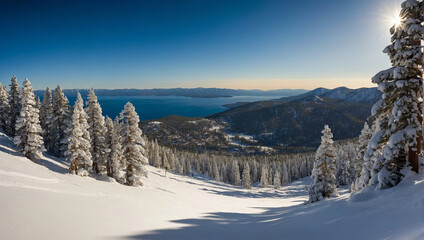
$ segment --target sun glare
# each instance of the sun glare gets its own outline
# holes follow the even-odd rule
[[[391,24],[395,26],[396,28],[400,26],[402,20],[400,16],[394,16],[393,18],[392,16],[391,23]]]

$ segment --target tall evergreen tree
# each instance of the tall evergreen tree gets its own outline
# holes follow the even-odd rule
[[[106,120],[110,142],[110,143],[107,161],[108,175],[113,178],[120,183],[125,183],[125,176],[123,175],[121,170],[125,167],[126,163],[123,153],[121,142],[121,137],[119,132],[120,130],[119,118],[116,118],[112,127]]]
[[[256,183],[257,181],[258,183],[258,165],[255,158],[253,157],[252,156],[253,161],[251,161],[252,163],[251,172],[252,170],[252,179],[251,177],[252,182]]]
[[[31,85],[30,81],[26,78],[23,84],[23,90],[22,88],[20,99],[21,99],[20,106],[20,114],[16,120],[15,129],[15,133],[14,142],[18,149],[23,152],[26,157],[32,160],[36,160],[42,158],[43,142],[41,134],[42,131],[39,120],[39,111],[36,107],[35,97]]]
[[[265,162],[262,166],[261,171],[261,176],[260,181],[261,187],[268,187],[269,183],[269,178],[268,174],[269,174],[268,168],[268,164],[266,163]]]
[[[106,169],[105,154],[105,135],[107,130],[105,126],[104,118],[102,114],[102,109],[92,87],[88,96],[87,106],[86,110],[88,117],[89,130],[91,138],[91,144],[93,164],[93,170],[98,173],[102,172]]]
[[[240,186],[241,184],[240,173],[239,166],[237,160],[234,160],[232,161],[231,172],[232,183],[236,186]]]
[[[143,176],[147,176],[147,171],[144,166],[144,165],[148,164],[148,159],[144,156],[145,152],[144,146],[144,142],[141,136],[142,132],[138,125],[139,123],[139,117],[135,110],[134,106],[129,102],[124,106],[124,110],[120,113],[121,125],[121,129],[120,134],[122,137],[122,144],[124,156],[126,160],[127,166],[126,179],[128,184],[132,186],[137,186],[142,185],[141,178]]]
[[[168,151],[162,151],[162,155],[161,153],[162,157],[161,155],[162,162],[161,164],[163,168],[168,169],[170,168],[169,163],[167,152]]]
[[[276,171],[274,175],[273,184],[275,189],[279,189],[281,186],[281,174],[279,170],[276,170]]]
[[[220,175],[219,170],[216,159],[213,159],[212,165],[212,169],[213,175],[212,177],[217,181],[220,181]]]
[[[68,137],[67,142],[67,146],[68,148],[65,154],[70,163],[70,170],[72,174],[77,174],[82,176],[86,176],[91,170],[92,163],[90,149],[90,135],[88,129],[87,116],[83,108],[83,100],[79,92],[72,111],[71,123],[66,131]]]
[[[186,175],[190,175],[192,172],[192,167],[191,162],[189,158],[187,158],[185,162],[185,168],[184,166],[185,173]]]
[[[369,185],[372,174],[374,163],[379,162],[378,159],[382,157],[382,153],[381,150],[382,146],[381,141],[383,133],[379,128],[381,124],[378,119],[377,119],[373,126],[374,131],[373,135],[369,141],[366,150],[364,154],[362,166],[360,174],[360,177],[355,180],[355,184],[352,190],[355,191],[359,191]]]
[[[10,123],[12,127],[12,132],[11,136],[14,136],[15,132],[15,127],[16,121],[20,114],[21,109],[20,88],[18,84],[16,76],[13,76],[11,80],[9,97],[10,113]]]
[[[153,150],[152,159],[153,166],[159,168],[162,166],[162,160],[160,154],[160,148],[156,139],[155,139],[153,143],[154,148],[151,150]]]
[[[340,155],[336,161],[337,164],[335,173],[336,179],[336,185],[339,186],[345,186],[350,184],[351,183],[350,170],[349,172],[350,164],[349,158],[347,158],[343,155]]]
[[[357,149],[357,154],[353,160],[353,165],[355,177],[355,179],[359,178],[362,167],[364,160],[364,156],[367,148],[368,142],[369,142],[371,138],[373,133],[371,128],[370,128],[366,122],[365,123],[358,140]]]
[[[35,101],[35,107],[40,110],[41,108],[41,104],[40,97],[38,96],[36,96]]]
[[[107,116],[106,117],[105,122],[105,126],[107,130],[105,137],[105,154],[104,156],[106,164],[106,171],[108,176],[113,177],[112,171],[113,172],[111,155],[111,151],[113,143],[112,137],[113,139],[113,133],[115,129],[114,126],[114,124],[111,118]]]
[[[46,147],[50,146],[52,139],[52,137],[50,131],[50,127],[49,127],[52,121],[53,117],[53,113],[52,94],[50,88],[47,88],[44,93],[44,95],[43,100],[40,107],[40,123],[43,130],[43,135],[44,143]]]
[[[70,109],[69,102],[67,98],[63,93],[61,87],[58,85],[54,92],[53,103],[53,112],[51,122],[49,123],[48,130],[51,136],[50,142],[48,146],[48,150],[54,155],[58,157],[64,157],[65,153],[68,149],[67,142],[68,137],[66,131],[67,130],[71,120],[71,114]]]
[[[332,139],[333,135],[330,128],[326,124],[322,132],[323,136],[321,138],[321,144],[316,152],[314,166],[312,174],[313,183],[309,190],[309,201],[312,202],[320,201],[321,200],[337,194],[335,172],[336,168],[336,164],[335,153],[333,146],[333,141]]]
[[[288,184],[290,181],[290,176],[288,170],[287,165],[284,163],[282,167],[282,181],[283,185]]]
[[[370,184],[374,184],[379,188],[386,188],[394,186],[400,182],[404,175],[403,170],[409,161],[413,171],[418,172],[418,156],[421,150],[423,97],[423,89],[422,48],[421,44],[422,36],[422,27],[421,2],[414,0],[409,0],[402,3],[400,15],[401,19],[401,23],[392,27],[390,31],[392,35],[391,44],[385,48],[383,52],[388,54],[392,64],[392,68],[380,72],[372,78],[373,83],[378,84],[379,91],[382,91],[382,99],[373,107],[373,111],[379,122],[379,131],[374,135],[380,135],[379,144],[382,145],[382,155],[374,162]]]
[[[353,181],[349,191],[353,192],[357,190],[357,185],[359,185],[358,179],[360,178],[362,169],[364,166],[365,162],[364,160],[367,149],[368,144],[370,141],[373,134],[372,128],[369,127],[367,123],[364,123],[364,126],[359,137],[356,149],[356,154],[352,161],[353,171],[354,176],[353,177]],[[372,171],[371,170],[371,166],[372,165],[368,164],[368,172]],[[368,177],[367,182],[369,179]]]
[[[10,116],[10,115],[9,95],[6,88],[0,82],[0,129],[2,129],[6,134],[10,135],[13,133]]]
[[[242,179],[242,184],[244,188],[251,189],[252,185],[251,184],[250,171],[250,167],[248,161],[245,161],[243,166]]]

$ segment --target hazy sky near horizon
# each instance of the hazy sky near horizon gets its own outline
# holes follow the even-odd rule
[[[312,89],[318,87],[334,88],[340,86],[355,88],[373,86],[370,79],[375,73],[390,66],[389,58],[381,52],[389,42],[390,18],[395,16],[403,0],[326,0],[320,1],[250,0],[193,0],[167,1],[163,0],[81,1],[27,1],[16,0],[12,1],[1,1],[0,12],[0,83],[9,84],[12,75],[16,75],[20,84],[27,76],[36,90],[61,84],[62,88],[159,88],[180,87],[218,87],[248,89],[270,89],[293,88]]]

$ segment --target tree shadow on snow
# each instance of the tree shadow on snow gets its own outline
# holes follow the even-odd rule
[[[52,171],[63,174],[69,172],[68,164],[67,164],[65,160],[52,156],[45,152],[43,152],[43,156],[42,158],[35,161],[34,162],[39,164],[47,168]],[[0,133],[0,141],[2,145],[0,145],[0,151],[9,154],[13,156],[24,157],[25,157],[24,154],[16,150],[12,139],[6,135],[2,133]]]
[[[69,169],[68,164],[64,159],[54,157],[45,152],[43,154],[43,158],[40,159],[36,161],[36,162],[52,171],[57,173],[64,174],[69,173]]]
[[[150,240],[173,239],[214,239],[227,240],[242,239],[246,240],[253,239],[332,239],[386,239],[391,237],[393,232],[389,231],[375,231],[375,226],[371,224],[368,226],[360,225],[362,229],[358,229],[358,224],[362,220],[357,215],[351,214],[346,209],[345,203],[339,203],[339,199],[334,199],[331,204],[327,201],[311,204],[303,204],[287,207],[265,208],[258,208],[264,212],[256,213],[216,212],[207,214],[200,218],[196,218],[176,220],[170,221],[173,223],[182,224],[182,226],[170,229],[161,229],[129,236],[124,236],[125,239],[141,239]],[[334,202],[338,207],[334,209]]]
[[[14,150],[11,150],[2,146],[0,146],[0,151],[11,155],[14,156],[23,157],[25,156],[21,153]]]
[[[181,228],[173,229],[166,229],[153,231],[142,234],[125,237],[128,239],[148,239],[152,240],[167,239],[218,239],[222,240],[229,239],[288,239],[315,239],[317,233],[305,233],[305,229],[309,227],[308,225],[301,223],[307,220],[309,216],[318,210],[310,205],[301,205],[296,206],[275,208],[261,208],[264,212],[255,214],[223,212],[218,212],[207,214],[203,218],[195,219],[187,219],[170,221],[174,223],[185,224]],[[288,238],[283,237],[287,234],[286,229],[292,232]],[[295,232],[299,233],[298,238],[296,238]],[[328,221],[325,217],[322,221]]]
[[[233,188],[229,190],[222,190],[206,188],[204,188],[200,189],[214,194],[216,194],[226,196],[241,198],[281,198],[286,195],[283,192],[279,191],[254,191],[248,190],[244,191],[240,190],[236,190]]]

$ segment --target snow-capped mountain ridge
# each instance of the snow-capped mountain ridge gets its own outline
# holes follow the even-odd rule
[[[333,89],[319,88],[313,90],[306,93],[295,96],[289,97],[284,97],[279,100],[288,102],[302,100],[300,99],[306,98],[312,96],[317,96],[327,98],[331,98],[340,100],[353,102],[373,104],[381,98],[381,92],[376,88],[367,88],[351,89],[344,87],[341,87]]]

